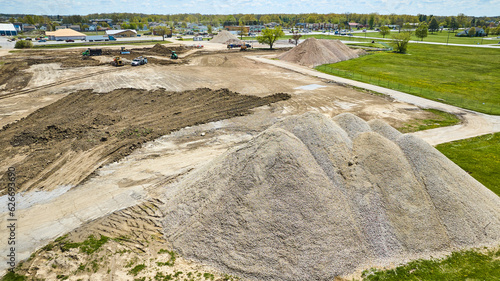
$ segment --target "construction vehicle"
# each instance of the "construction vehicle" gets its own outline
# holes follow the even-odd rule
[[[119,57],[115,57],[111,63],[111,65],[118,67],[118,66],[122,66],[124,65],[122,59]]]
[[[141,56],[136,58],[131,62],[132,67],[133,66],[137,66],[147,64],[147,62],[148,62],[146,57]]]
[[[126,50],[126,48],[125,47],[121,47],[121,51],[120,54],[130,54],[130,51]]]
[[[98,56],[102,55],[102,49],[94,49],[88,48],[86,51],[82,52],[82,55],[85,56]]]
[[[178,59],[178,56],[175,51],[172,51],[171,56],[170,58],[173,59]]]
[[[246,44],[242,44],[240,50],[241,51],[247,51],[247,45]]]

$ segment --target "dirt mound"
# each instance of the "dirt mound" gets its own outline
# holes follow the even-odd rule
[[[0,141],[2,145],[0,152],[0,165],[15,166],[19,173],[17,180],[19,191],[37,188],[49,190],[63,184],[77,184],[102,164],[115,161],[123,157],[146,142],[184,127],[249,114],[249,109],[289,98],[288,94],[275,94],[263,98],[243,95],[225,89],[215,90],[201,88],[195,90],[180,92],[169,92],[162,89],[149,91],[138,89],[119,89],[106,93],[95,93],[91,90],[82,90],[71,94],[46,107],[40,109],[18,122],[4,126],[0,132]],[[5,184],[0,191],[4,195],[6,188]],[[55,173],[61,177],[51,177]],[[5,173],[1,179],[6,179]],[[68,174],[62,175],[65,170]]]
[[[307,114],[287,119],[273,126],[246,144],[229,151],[167,190],[163,209],[166,238],[182,256],[203,262],[235,274],[257,280],[332,280],[337,276],[345,276],[368,266],[382,266],[414,258],[425,257],[463,247],[497,243],[500,239],[500,198],[479,183],[428,144],[414,137],[401,134],[380,122],[366,122],[350,114],[343,114],[331,119],[319,114]]]
[[[299,64],[313,67],[319,65],[339,62],[359,57],[359,51],[353,50],[338,40],[331,40],[323,39],[309,38],[292,49],[280,55],[279,59]]]
[[[228,31],[224,30],[223,30],[211,39],[210,42],[219,43],[225,43],[230,40],[235,40],[239,41],[239,39],[233,34]]]

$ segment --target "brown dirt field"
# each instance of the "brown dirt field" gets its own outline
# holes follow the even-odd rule
[[[35,189],[49,190],[61,184],[77,184],[100,166],[120,159],[146,142],[184,127],[249,114],[249,109],[289,98],[288,94],[277,94],[265,97],[247,96],[228,91],[227,89],[215,90],[201,88],[195,90],[180,92],[168,92],[163,89],[151,91],[136,89],[120,89],[107,93],[95,93],[90,90],[83,90],[72,94],[48,106],[38,110],[21,121],[7,125],[0,131],[1,142],[6,144],[0,152],[1,157],[17,167],[21,176],[18,179],[19,191]],[[55,181],[54,175],[64,166],[75,166],[70,175],[62,175]],[[20,161],[13,163],[12,159],[21,155],[26,157]]]

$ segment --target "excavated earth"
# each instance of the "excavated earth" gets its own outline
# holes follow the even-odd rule
[[[20,121],[4,126],[0,133],[0,141],[3,145],[0,151],[0,166],[16,166],[19,174],[17,181],[20,191],[35,189],[42,190],[62,185],[79,183],[100,166],[119,160],[144,143],[176,130],[189,126],[248,114],[250,109],[290,98],[288,94],[276,94],[264,97],[241,95],[226,89],[216,90],[200,88],[195,90],[180,92],[171,92],[164,90],[119,89],[106,93],[96,93],[91,90],[82,90],[69,95],[50,105],[36,111]],[[60,172],[61,167],[67,168],[68,174],[54,175]],[[8,185],[2,185],[3,195]],[[6,181],[6,173],[1,179]]]
[[[368,266],[381,266],[467,247],[497,244],[500,240],[500,198],[478,182],[431,146],[416,137],[404,135],[379,120],[367,122],[351,114],[342,114],[331,119],[320,114],[309,113],[298,117],[292,117],[274,125],[246,144],[232,149],[164,191],[163,225],[166,238],[183,257],[193,259],[228,272],[256,280],[332,280]]]

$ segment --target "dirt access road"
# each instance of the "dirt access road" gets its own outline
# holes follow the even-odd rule
[[[394,90],[331,75],[327,74],[305,67],[283,61],[271,60],[269,56],[247,56],[253,60],[266,63],[284,68],[284,69],[296,71],[303,74],[324,79],[338,83],[349,85],[359,88],[369,90],[389,96],[397,101],[415,105],[421,108],[428,108],[435,109],[457,115],[463,118],[463,122],[458,125],[416,132],[412,134],[423,139],[432,145],[478,136],[486,134],[500,132],[500,116],[494,116],[463,109],[458,107],[426,99]]]
[[[74,165],[61,165],[54,170],[54,166],[46,162],[40,173],[47,174],[43,185],[34,184],[30,192],[21,195],[18,202],[24,202],[17,213],[22,224],[18,230],[20,248],[18,254],[19,260],[26,258],[35,250],[51,240],[92,220],[157,197],[158,186],[164,186],[177,180],[232,147],[248,140],[281,119],[309,111],[316,111],[331,116],[344,112],[353,112],[367,120],[380,118],[394,126],[401,126],[414,119],[429,119],[429,113],[407,103],[394,101],[389,98],[362,92],[321,79],[246,58],[250,52],[244,54],[234,50],[225,50],[214,53],[201,50],[175,64],[150,64],[139,67],[126,66],[117,70],[98,61],[98,65],[71,67],[63,67],[61,62],[49,62],[32,65],[20,71],[29,74],[30,78],[24,89],[40,87],[35,91],[1,99],[0,122],[4,125],[20,119],[41,108],[73,95],[85,93],[88,97],[86,106],[99,108],[101,99],[89,97],[109,94],[113,90],[123,88],[135,88],[145,90],[187,91],[202,87],[214,89],[227,88],[232,92],[259,97],[281,92],[291,94],[291,99],[265,105],[251,110],[252,114],[184,128],[137,147],[130,155],[117,162],[98,168],[106,146],[92,157],[82,155]],[[75,166],[82,165],[96,169],[94,175],[82,184],[75,186],[78,181],[68,181],[65,175],[72,175],[68,178],[81,177],[81,173],[72,176]],[[2,169],[21,162],[33,152],[25,151],[14,154],[0,163]],[[96,73],[87,78],[62,84],[50,85],[55,82],[82,73]],[[69,116],[64,107],[54,107],[52,120],[66,120]],[[28,127],[21,126],[10,133],[12,137],[25,131]],[[49,127],[55,122],[44,122],[39,128],[57,129],[61,126]],[[98,135],[107,131],[99,124],[95,124]],[[79,120],[75,117],[69,128],[75,128]],[[117,104],[116,111],[124,110],[128,108]],[[6,229],[0,229],[0,235],[7,235]],[[264,55],[270,52],[262,51],[253,54]],[[119,235],[127,230],[119,230],[114,235]],[[163,103],[164,108],[170,107],[170,103]],[[10,126],[23,125],[22,121]],[[131,224],[138,218],[131,217]],[[0,217],[5,218],[6,213],[2,213]],[[5,269],[4,262],[0,268]],[[93,94],[85,90],[93,90]]]

